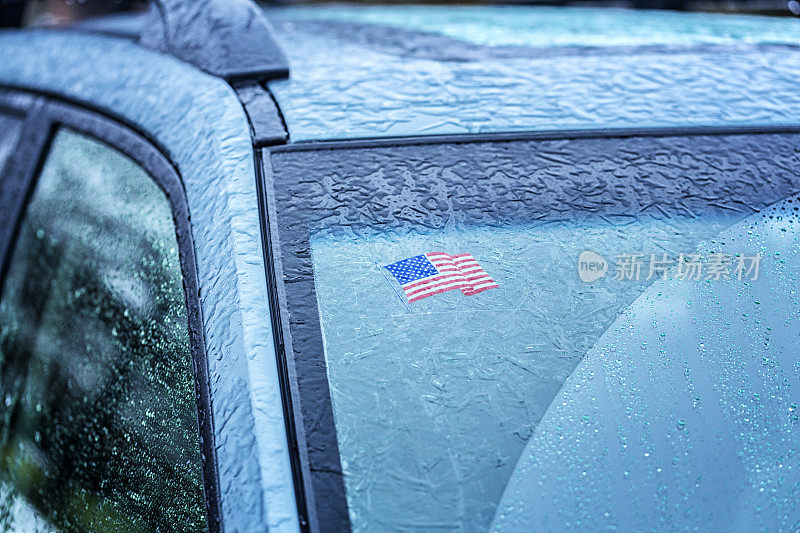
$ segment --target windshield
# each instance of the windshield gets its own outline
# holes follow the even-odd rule
[[[287,355],[294,364],[310,467],[311,483],[322,516],[335,516],[336,482],[341,484],[349,520],[356,531],[374,528],[415,529],[433,524],[440,528],[484,531],[494,522],[502,497],[522,458],[537,452],[525,448],[571,374],[617,319],[653,285],[671,280],[697,284],[732,281],[743,286],[758,279],[765,250],[749,247],[720,249],[717,235],[757,212],[799,191],[795,135],[756,135],[596,138],[334,149],[315,153],[278,151],[272,156],[277,232],[289,324]],[[518,503],[534,487],[517,483],[523,489],[508,498]]]

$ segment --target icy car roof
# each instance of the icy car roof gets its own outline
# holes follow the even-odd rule
[[[767,125],[796,124],[800,111],[800,96],[795,87],[800,65],[800,20],[762,17],[580,8],[506,7],[377,7],[325,6],[266,10],[274,29],[274,36],[290,60],[290,79],[269,83],[284,115],[292,141],[440,134],[638,127]]]

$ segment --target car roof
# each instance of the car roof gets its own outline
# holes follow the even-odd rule
[[[263,29],[264,50],[279,47],[279,65],[288,60],[288,75],[273,76],[267,83],[284,120],[290,142],[462,134],[656,128],[724,128],[797,126],[800,122],[800,95],[795,86],[800,66],[800,18],[576,7],[506,6],[356,6],[339,4],[263,9],[270,24]],[[148,21],[141,15],[111,17],[81,24],[87,30],[135,39]],[[247,25],[248,48],[261,41]]]
[[[796,89],[800,60],[800,19],[591,8],[399,6],[336,6],[266,9],[276,41],[288,57],[290,76],[285,80],[273,80],[268,85],[282,111],[292,141],[473,133],[655,127],[779,125],[796,124],[800,115],[800,94]]]

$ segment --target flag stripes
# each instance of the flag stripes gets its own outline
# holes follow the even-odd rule
[[[499,288],[495,281],[487,274],[470,253],[466,253],[451,256],[454,262],[466,279],[468,283],[469,287],[462,287],[462,293],[466,295],[473,295],[492,288]]]

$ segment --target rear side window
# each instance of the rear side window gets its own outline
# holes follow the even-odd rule
[[[49,529],[104,531],[205,530],[206,522],[197,414],[186,304],[173,216],[164,193],[138,165],[108,146],[64,128],[56,134],[23,219],[0,299],[0,529],[15,530]]]
[[[402,145],[337,144],[310,151],[290,146],[273,149],[267,192],[274,195],[274,239],[288,333],[284,338],[288,362],[294,364],[301,428],[305,433],[309,482],[320,523],[337,519],[357,531],[418,529],[429,525],[461,531],[487,531],[497,516],[510,512],[500,502],[518,462],[539,458],[524,451],[546,412],[559,406],[558,394],[604,333],[658,280],[708,290],[729,282],[737,297],[716,301],[706,294],[704,300],[748,318],[751,333],[763,325],[761,346],[730,343],[726,349],[764,359],[763,374],[748,378],[762,399],[769,384],[784,381],[768,364],[796,368],[796,353],[779,352],[769,335],[800,335],[795,325],[743,308],[742,298],[774,308],[795,300],[794,291],[775,291],[771,298],[751,296],[754,281],[782,287],[795,274],[773,272],[785,257],[776,246],[752,247],[747,231],[734,242],[717,236],[767,207],[799,192],[797,134],[754,134],[576,138]],[[696,450],[703,449],[699,423],[683,414],[646,420],[651,432],[627,430],[606,447],[586,445],[587,456],[570,455],[574,448],[553,438],[552,456],[597,462],[608,472],[622,464],[634,475],[628,482],[600,485],[598,479],[582,478],[562,493],[567,505],[554,511],[567,525],[552,521],[531,531],[579,525],[585,502],[608,500],[626,490],[642,495],[648,485],[634,482],[637,472],[683,471],[667,455],[657,464],[631,444],[651,437],[657,426],[689,438]],[[657,391],[693,407],[697,395],[680,387],[698,376],[664,370],[635,351],[615,356],[671,382]],[[737,506],[736,490],[756,501],[759,493],[756,483],[731,482],[728,494],[711,482],[733,465],[720,463],[709,466],[696,490]],[[671,499],[659,489],[652,501],[702,525],[715,508],[701,498]],[[686,329],[680,351],[664,352],[664,358],[680,365],[726,330],[725,320],[702,336]],[[645,382],[608,381],[609,388],[627,395],[616,405],[621,420],[645,408],[634,401]],[[766,428],[766,407],[746,411],[744,401],[722,394],[719,404],[743,407],[736,415]],[[713,378],[722,391],[741,389],[738,361]],[[769,407],[794,413],[798,400],[787,389]],[[750,449],[732,438],[714,445],[734,457]],[[543,468],[543,476],[527,479],[530,496],[555,475]],[[798,443],[796,433],[771,434],[790,448]],[[576,412],[610,423],[613,411]],[[619,530],[642,530],[624,518],[613,517]],[[658,320],[629,335],[662,331]],[[473,287],[467,291],[451,273],[458,269]],[[752,465],[766,464],[768,454],[752,452]],[[680,478],[693,492],[699,472]],[[756,467],[741,466],[751,480],[760,479]],[[796,520],[800,507],[788,504],[786,514]],[[780,489],[772,497],[796,501]],[[613,462],[619,446],[626,462]],[[715,403],[703,395],[707,414]],[[743,504],[736,512],[758,512]],[[718,418],[735,429],[737,420]]]

